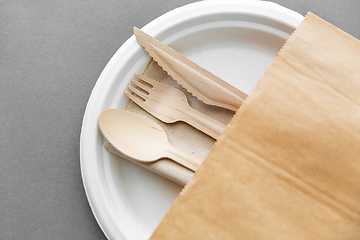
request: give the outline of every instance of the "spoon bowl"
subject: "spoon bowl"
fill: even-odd
[[[196,171],[202,161],[190,154],[184,152],[174,147],[169,143],[165,131],[156,123],[149,119],[134,113],[128,111],[116,109],[105,109],[100,115],[98,120],[99,128],[104,137],[120,152],[131,159],[143,162],[153,162],[163,158],[169,158],[191,170]]]

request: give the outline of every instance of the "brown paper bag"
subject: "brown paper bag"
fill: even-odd
[[[360,239],[360,41],[350,36],[309,12],[304,21],[286,43],[253,92],[231,121],[221,139],[215,144],[210,153],[173,205],[153,235],[151,239],[288,239]]]

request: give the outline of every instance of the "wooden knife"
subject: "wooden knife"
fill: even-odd
[[[238,109],[247,97],[247,94],[246,94],[200,66],[161,42],[145,33],[138,28],[134,28],[134,32],[137,40],[139,43],[149,54],[170,76],[191,93],[200,100],[207,104],[225,108],[234,111]]]

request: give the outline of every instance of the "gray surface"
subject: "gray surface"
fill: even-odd
[[[163,0],[110,0],[106,1],[84,0],[15,0],[0,2],[0,73],[1,85],[0,89],[1,129],[0,147],[1,151],[0,168],[0,239],[106,239],[93,216],[87,201],[82,183],[79,160],[79,139],[83,115],[92,89],[100,73],[114,53],[132,34],[133,26],[141,27],[155,18],[170,10],[194,1],[188,0],[167,1]],[[360,38],[359,17],[360,0],[337,1],[325,0],[275,0],[273,1],[305,15],[309,10],[357,38]]]

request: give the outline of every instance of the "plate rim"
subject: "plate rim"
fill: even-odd
[[[93,121],[89,120],[91,108],[101,105],[96,99],[104,80],[113,76],[112,70],[118,62],[119,57],[125,53],[134,53],[143,49],[137,42],[133,34],[129,39],[125,41],[110,59],[101,73],[92,90],[86,106],[83,118],[80,136],[80,165],[81,175],[86,196],[92,212],[100,228],[108,239],[127,239],[124,234],[112,220],[108,198],[106,201],[104,194],[105,189],[102,188],[98,180],[100,174],[96,166],[87,164],[87,161],[93,157],[89,153],[88,146],[97,141],[99,139],[88,139],[87,135],[93,136],[89,133],[98,133],[98,128],[94,129]],[[187,18],[197,17],[197,15],[215,13],[221,11],[232,11],[236,13],[246,13],[251,10],[258,14],[262,14],[266,17],[272,18],[275,20],[283,22],[288,25],[295,28],[301,23],[304,17],[294,11],[272,2],[248,0],[209,0],[191,3],[174,9],[162,15],[145,25],[142,29],[146,32],[155,37],[168,29],[184,20],[178,17],[183,16],[186,11]],[[241,11],[237,8],[240,6],[245,8]],[[200,9],[203,11],[196,13]]]

